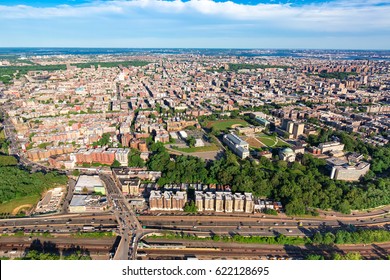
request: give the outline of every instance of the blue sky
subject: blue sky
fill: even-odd
[[[293,48],[390,49],[390,0],[269,0],[253,0],[249,1],[239,0],[228,1],[220,0],[96,0],[52,0],[42,1],[5,0],[0,2],[0,20],[1,32],[0,47],[181,47],[250,48]]]

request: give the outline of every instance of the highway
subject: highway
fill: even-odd
[[[235,234],[246,235],[256,235],[271,236],[280,233],[289,236],[312,236],[316,231],[325,232],[339,228],[343,228],[351,226],[360,227],[371,227],[387,229],[390,225],[390,216],[387,214],[375,215],[375,218],[365,216],[365,219],[357,218],[341,220],[336,217],[331,219],[317,218],[306,218],[298,219],[269,216],[257,214],[238,217],[233,215],[205,215],[201,216],[197,215],[180,215],[142,216],[138,217],[141,223],[148,229],[178,231],[183,230],[195,233],[208,233],[227,235]]]
[[[118,224],[113,215],[109,213],[103,214],[82,214],[84,215],[76,214],[56,215],[36,217],[26,218],[4,219],[0,219],[0,233],[7,234],[22,231],[26,233],[42,232],[57,233],[72,233],[84,230],[84,226],[88,226],[96,228],[102,231],[108,231],[117,230]]]

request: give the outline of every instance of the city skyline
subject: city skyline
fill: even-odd
[[[172,1],[141,0],[135,1],[46,1],[16,1],[5,1],[0,7],[0,22],[3,26],[3,36],[8,40],[3,40],[0,47],[104,47],[118,48],[122,47],[137,48],[240,48],[339,49],[390,49],[390,20],[387,16],[390,11],[390,1],[346,1],[342,0],[336,1],[214,1],[210,0]]]

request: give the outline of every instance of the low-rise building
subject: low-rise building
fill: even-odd
[[[108,203],[106,197],[87,195],[74,195],[69,205],[69,212],[72,213],[94,212],[98,212],[106,210],[108,207]]]
[[[249,156],[249,144],[233,133],[231,133],[223,136],[223,142],[237,155],[241,158],[243,159]]]
[[[290,148],[284,148],[279,151],[279,158],[284,161],[290,162],[294,162],[296,158],[296,155],[294,151]]]
[[[105,195],[106,193],[105,187],[100,179],[97,175],[92,176],[84,175],[79,176],[79,177],[75,186],[74,192],[77,193],[81,194],[81,193],[85,194],[98,193]]]
[[[331,170],[330,178],[336,180],[353,181],[357,181],[369,171],[370,164],[362,161],[357,163],[336,158],[328,158],[327,161],[327,165]]]
[[[320,149],[321,153],[329,152],[334,151],[343,151],[344,147],[344,143],[343,145],[342,143],[335,141],[331,142],[327,142],[319,144],[318,147]]]

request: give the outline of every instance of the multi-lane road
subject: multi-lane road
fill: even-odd
[[[176,214],[178,215],[142,216],[138,217],[143,226],[149,229],[178,231],[183,230],[187,232],[216,234],[227,235],[235,234],[246,235],[256,235],[271,236],[279,233],[289,236],[309,236],[318,231],[323,232],[351,226],[360,227],[372,227],[388,229],[390,225],[390,214],[380,213],[372,213],[370,217],[365,214],[361,217],[357,216],[343,218],[334,216],[313,218],[304,218],[278,217],[259,215],[210,215],[192,215]]]
[[[143,234],[142,227],[127,200],[125,197],[116,185],[112,177],[106,174],[100,174],[100,177],[105,184],[108,192],[108,197],[113,204],[115,217],[116,216],[120,226],[120,233],[122,238],[117,249],[114,259],[135,259],[137,250],[138,241]]]
[[[85,227],[94,228],[101,231],[107,230],[109,231],[116,230],[118,226],[116,219],[110,212],[105,214],[72,214],[56,215],[36,217],[26,218],[4,219],[0,219],[0,232],[4,234],[11,234],[16,232],[33,233],[45,232],[52,233],[73,233],[85,230]]]

